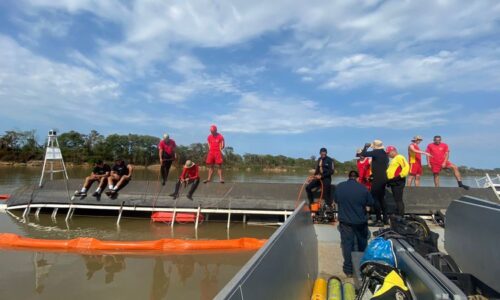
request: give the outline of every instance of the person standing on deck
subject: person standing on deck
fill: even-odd
[[[423,173],[422,160],[422,155],[429,155],[428,153],[420,150],[419,145],[424,139],[418,135],[413,138],[411,143],[408,148],[408,156],[409,160],[410,168],[408,179],[408,186],[412,186],[413,182],[415,183],[415,186],[420,187],[420,178]]]
[[[208,143],[209,151],[207,155],[206,162],[208,168],[208,178],[202,182],[205,183],[210,182],[212,178],[214,170],[215,163],[218,167],[218,172],[220,183],[224,183],[222,175],[222,167],[223,159],[222,150],[224,149],[225,145],[224,137],[219,133],[217,132],[217,128],[214,124],[210,128],[210,134],[207,139]]]
[[[366,143],[361,153],[361,156],[366,157],[371,157],[372,159],[371,165],[373,178],[372,183],[371,194],[375,202],[376,223],[373,225],[380,226],[387,225],[388,222],[385,199],[385,191],[387,180],[387,170],[389,159],[387,154],[384,149],[383,142],[379,140],[374,140],[373,143]],[[367,150],[372,147],[372,152]]]
[[[448,144],[442,143],[442,137],[438,135],[434,137],[434,142],[428,145],[427,150],[430,155],[430,158],[427,158],[427,162],[434,176],[434,183],[436,187],[440,187],[440,173],[442,169],[452,169],[453,172],[458,184],[458,186],[466,190],[470,187],[462,183],[462,178],[460,173],[458,167],[449,161],[449,149]]]
[[[314,198],[312,190],[315,188],[322,187],[323,198],[325,199],[326,205],[330,208],[332,207],[331,190],[331,177],[334,173],[334,164],[333,159],[327,156],[327,148],[320,148],[320,157],[318,158],[313,179],[307,184],[306,188],[309,204],[310,205],[314,202]]]
[[[359,175],[358,182],[364,185],[369,191],[371,188],[371,158],[369,158],[361,156],[361,153],[363,149],[358,149],[356,154],[358,158],[357,161],[357,167]]]
[[[353,275],[352,254],[353,251],[359,251],[363,252],[367,246],[369,234],[366,211],[375,204],[372,196],[365,186],[356,181],[360,175],[355,171],[350,171],[348,180],[337,185],[334,195],[334,199],[337,204],[338,208],[339,229],[341,237],[341,244],[344,261],[343,266],[343,272],[349,277]],[[357,249],[354,248],[357,244]]]
[[[410,166],[406,159],[403,155],[399,154],[397,150],[394,146],[388,146],[386,151],[388,155],[391,159],[387,172],[388,184],[391,188],[392,193],[396,204],[396,213],[401,216],[404,216],[404,210],[403,193],[406,182],[406,178],[409,174]]]
[[[160,172],[162,179],[162,185],[166,185],[165,184],[168,178],[170,168],[176,156],[175,149],[176,151],[176,144],[174,140],[170,138],[168,134],[164,132],[163,138],[158,145],[159,154],[159,158],[161,166],[160,168]]]
[[[188,199],[193,200],[192,197],[198,186],[200,181],[199,172],[199,167],[195,163],[190,160],[187,160],[183,168],[182,174],[176,184],[174,192],[169,195],[175,199],[179,197],[179,190],[182,183],[186,186],[189,184],[192,184],[187,196]]]

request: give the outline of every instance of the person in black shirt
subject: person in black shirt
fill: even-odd
[[[98,160],[94,165],[91,175],[85,178],[85,181],[80,191],[76,190],[74,196],[84,197],[87,195],[87,191],[91,186],[94,182],[98,181],[99,185],[96,191],[93,195],[97,197],[105,186],[107,178],[110,174],[111,169],[109,165],[104,164],[102,160]]]
[[[111,172],[110,176],[108,178],[109,191],[106,192],[107,195],[112,198],[116,198],[119,190],[125,183],[131,180],[133,168],[132,165],[128,164],[122,159],[118,159],[113,166]]]
[[[327,156],[327,148],[320,148],[320,158],[318,158],[313,180],[312,179],[306,187],[309,204],[310,205],[314,202],[314,198],[312,190],[321,186],[323,187],[323,197],[327,206],[330,207],[332,206],[331,191],[331,177],[334,172],[334,163],[332,159]]]
[[[357,171],[350,171],[348,180],[337,185],[334,195],[334,200],[337,204],[338,209],[339,229],[341,236],[341,246],[344,259],[343,270],[347,276],[351,276],[353,272],[352,258],[351,253],[356,250],[355,245],[359,246],[357,250],[363,252],[367,246],[368,236],[368,228],[366,211],[375,203],[369,191],[364,185],[357,182],[359,175]]]
[[[371,165],[373,178],[372,183],[371,193],[375,201],[375,207],[376,221],[375,225],[379,226],[388,225],[388,220],[385,199],[385,189],[387,181],[387,170],[389,162],[389,158],[386,152],[382,141],[376,140],[372,143],[366,143],[360,155],[364,157],[371,157],[372,159]],[[373,151],[367,151],[371,147]]]

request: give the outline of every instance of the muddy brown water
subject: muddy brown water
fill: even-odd
[[[123,255],[85,255],[64,253],[0,250],[0,299],[156,299],[212,299],[217,293],[253,255],[254,251],[170,254],[151,256]],[[147,240],[163,238],[204,239],[222,239],[244,237],[267,238],[275,231],[276,227],[244,225],[236,222],[227,232],[225,223],[209,222],[201,224],[197,232],[192,224],[176,225],[172,231],[169,225],[152,223],[146,219],[122,219],[120,228],[116,228],[116,217],[92,217],[74,216],[67,226],[62,217],[55,224],[48,215],[40,215],[39,220],[31,216],[28,222],[24,223],[14,217],[0,212],[0,232],[14,233],[33,238],[60,239],[68,239],[78,237],[92,237],[105,240]],[[24,167],[0,167],[0,194],[11,193],[24,184],[36,184],[42,171],[38,168]],[[307,173],[290,173],[278,174],[258,172],[226,172],[226,181],[303,183]],[[157,177],[157,171],[137,170],[134,175],[135,179],[155,181]],[[70,178],[82,178],[88,174],[89,169],[76,167],[68,170]],[[443,186],[455,186],[453,178],[443,176],[442,181]],[[423,185],[432,185],[432,178],[423,177]],[[174,180],[178,175],[175,169],[168,180]],[[334,182],[343,181],[344,177],[335,177]],[[474,178],[468,178],[464,181],[472,184]]]

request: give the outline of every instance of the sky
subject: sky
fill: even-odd
[[[375,139],[382,139],[386,145],[396,145],[404,154],[412,136],[424,135],[424,146],[438,133],[450,147],[452,163],[480,168],[500,168],[500,2],[495,0],[393,0],[332,0],[174,1],[148,0],[141,1],[97,0],[2,0],[0,7],[0,131],[36,129],[42,141],[48,129],[57,128],[60,132],[75,130],[86,133],[94,129],[105,135],[112,133],[134,133],[160,136],[167,131],[178,144],[205,142],[211,124],[216,124],[230,146],[238,153],[281,154],[294,157],[317,155],[320,147],[327,147],[331,156],[341,161],[353,159],[356,148]]]

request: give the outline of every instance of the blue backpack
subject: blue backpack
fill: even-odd
[[[373,239],[367,247],[361,260],[361,268],[368,263],[374,263],[379,265],[383,265],[394,268],[397,268],[397,263],[396,256],[394,252],[392,241],[389,239],[387,240],[382,237],[378,237]]]

